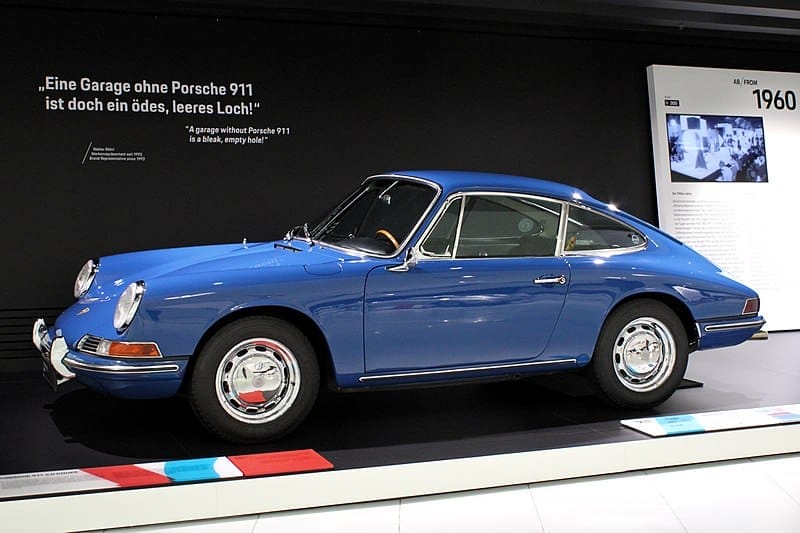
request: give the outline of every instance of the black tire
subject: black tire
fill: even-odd
[[[220,329],[197,354],[198,358],[191,377],[189,392],[192,407],[197,417],[211,432],[228,441],[240,443],[264,442],[277,439],[293,431],[306,417],[314,404],[319,389],[319,366],[313,347],[304,334],[292,324],[272,317],[248,317],[236,321]]]
[[[667,305],[654,300],[642,299],[622,304],[608,316],[601,330],[591,364],[594,376],[601,394],[611,404],[626,408],[648,408],[661,404],[671,396],[681,383],[688,363],[688,343],[686,331],[679,318]]]

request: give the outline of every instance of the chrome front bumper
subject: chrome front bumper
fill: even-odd
[[[75,378],[75,374],[64,364],[63,360],[69,352],[66,342],[63,337],[59,336],[52,338],[48,328],[44,320],[40,318],[36,320],[33,327],[32,336],[33,343],[36,347],[40,354],[42,359],[42,370],[44,378],[51,386],[55,390],[61,384],[71,379]]]
[[[70,350],[60,330],[49,328],[43,319],[37,319],[33,326],[32,339],[42,358],[43,376],[55,391],[60,384],[76,377],[83,384],[97,391],[117,397],[126,398],[165,398],[173,395],[178,391],[188,364],[188,357],[172,357],[168,359],[154,358],[134,358],[106,357],[86,349],[79,348]]]

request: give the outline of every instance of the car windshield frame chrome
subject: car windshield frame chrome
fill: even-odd
[[[418,232],[423,223],[428,217],[441,196],[442,192],[442,186],[435,182],[427,179],[407,175],[390,173],[370,176],[363,181],[355,192],[351,194],[341,203],[336,206],[333,211],[343,212],[363,194],[362,188],[369,182],[378,179],[393,179],[420,183],[431,187],[434,191],[434,196],[427,207],[398,248],[389,254],[378,254],[352,248],[324,241],[319,238],[319,234],[335,220],[336,216],[331,217],[325,223],[318,226],[311,232],[312,242],[316,245],[342,251],[362,257],[372,257],[384,259],[392,259],[401,255],[407,247],[409,243]],[[311,244],[307,239],[295,237],[295,238]]]

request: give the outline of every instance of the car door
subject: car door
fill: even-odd
[[[544,351],[562,308],[569,283],[569,265],[563,258],[555,256],[562,206],[560,202],[512,194],[470,193],[457,195],[448,199],[432,227],[419,242],[417,264],[403,272],[380,267],[368,272],[365,288],[365,364],[367,374],[465,368],[520,363],[535,360]]]

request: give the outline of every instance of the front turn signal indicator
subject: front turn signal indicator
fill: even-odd
[[[146,358],[161,357],[161,354],[157,344],[150,342],[130,342],[110,341],[107,347],[107,355],[109,356],[133,358],[138,357]]]

